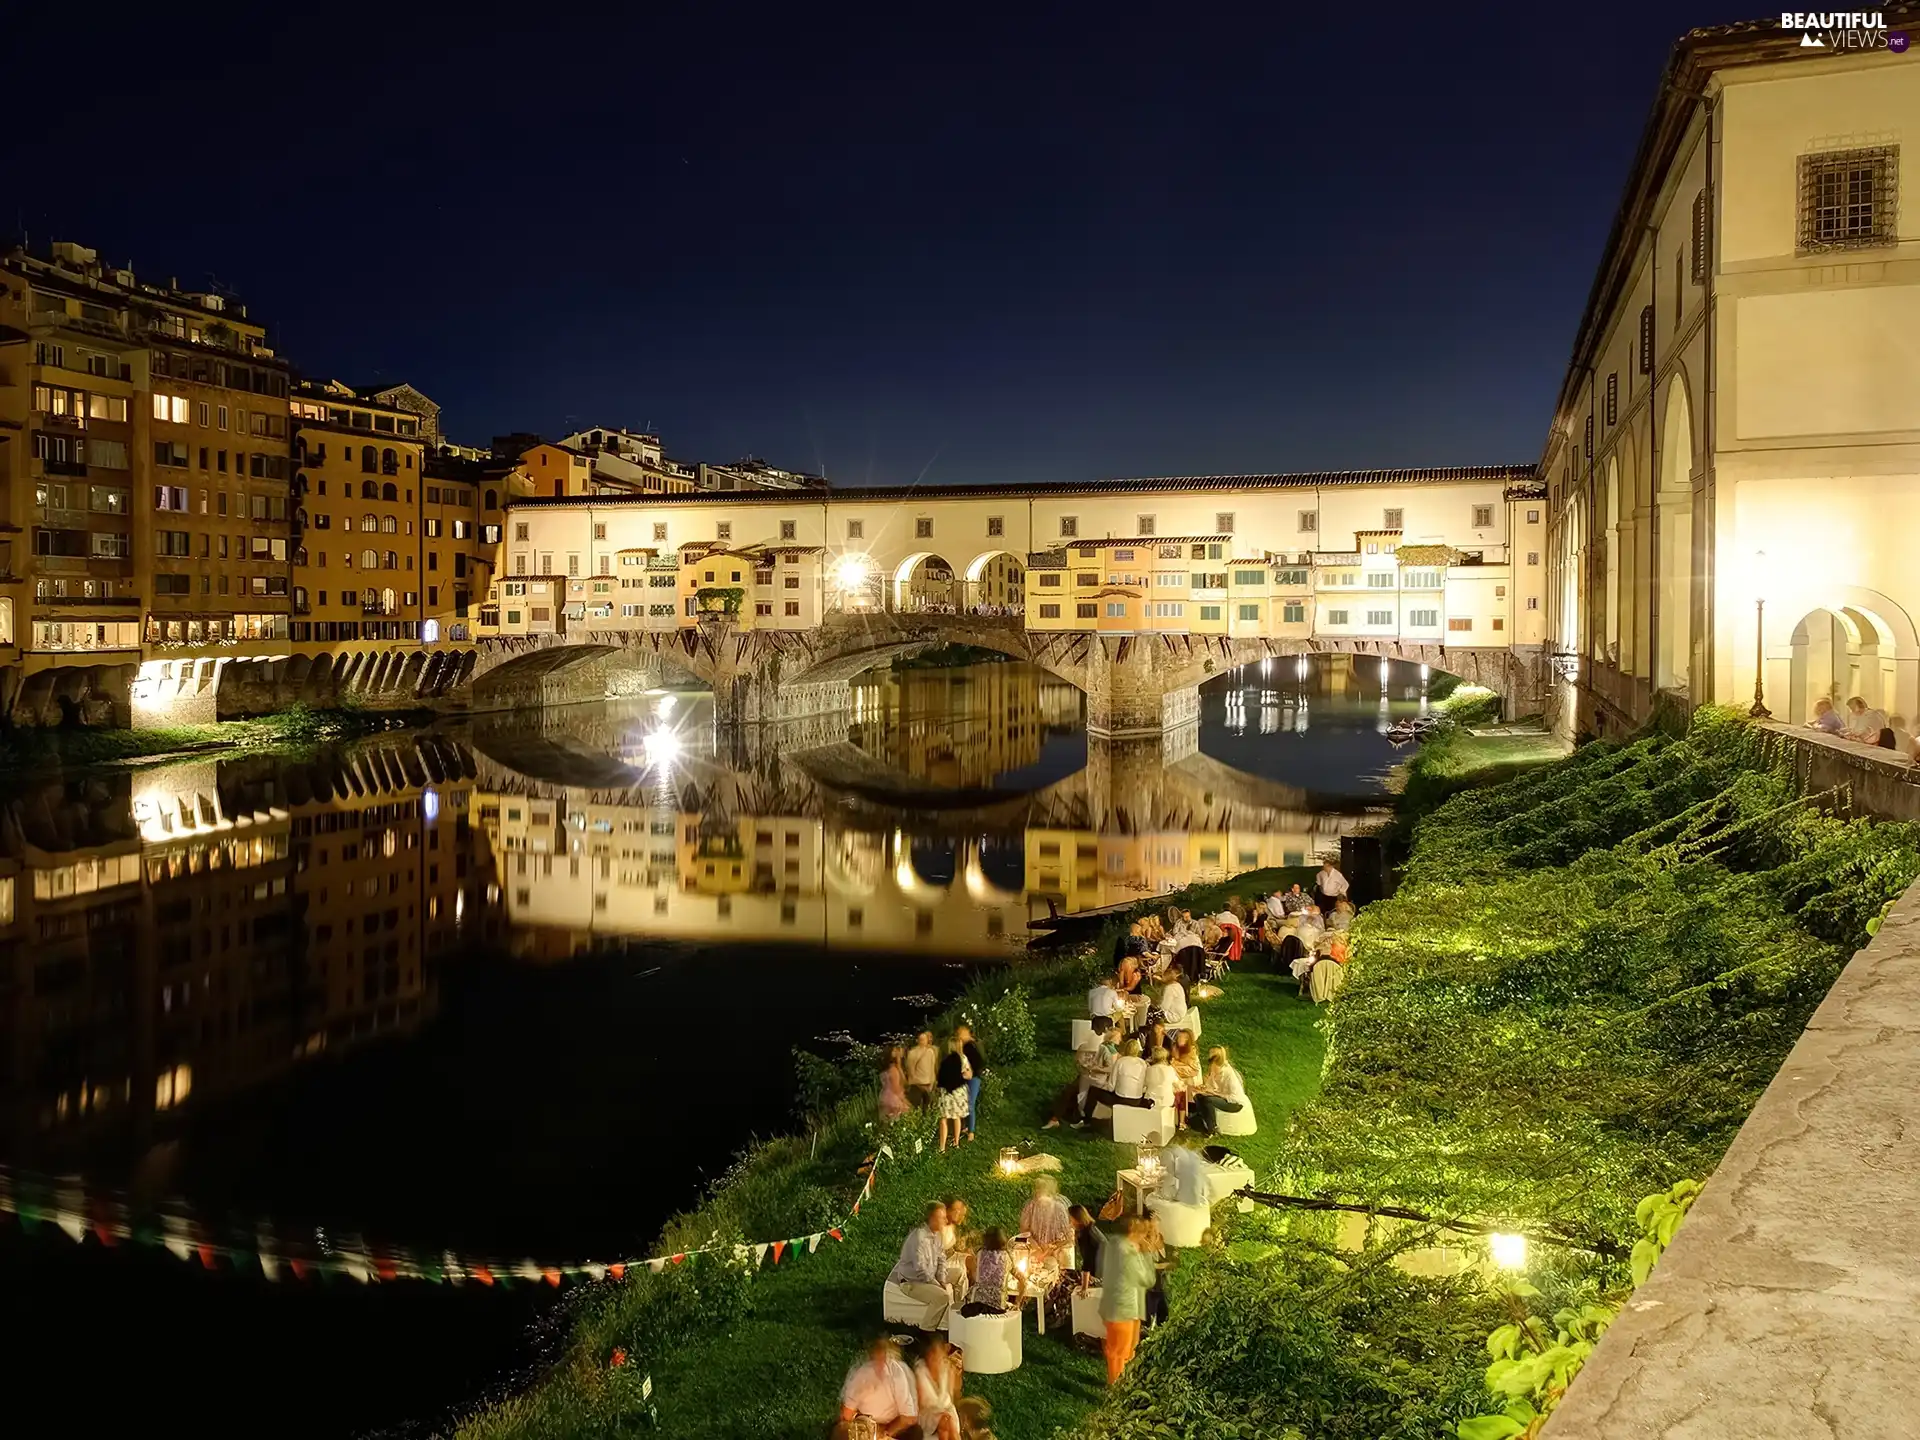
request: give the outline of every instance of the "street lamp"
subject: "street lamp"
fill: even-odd
[[[1749,711],[1750,719],[1771,719],[1771,712],[1764,702],[1764,645],[1763,634],[1764,594],[1756,594],[1756,665],[1754,701]],[[1755,557],[1755,574],[1757,580],[1764,578],[1765,551],[1757,551]]]

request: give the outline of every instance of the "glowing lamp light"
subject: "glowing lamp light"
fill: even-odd
[[[1008,1146],[1001,1149],[999,1154],[998,1169],[1003,1177],[1011,1177],[1017,1172],[1020,1158],[1018,1148],[1013,1146]]]
[[[1497,1267],[1507,1270],[1519,1270],[1525,1268],[1527,1257],[1527,1238],[1519,1234],[1495,1233],[1488,1236],[1492,1260]]]
[[[840,560],[836,568],[836,578],[840,587],[845,590],[856,590],[865,584],[871,572],[867,561],[863,556],[847,555]]]
[[[661,728],[650,732],[643,738],[643,751],[648,765],[663,768],[670,767],[680,754],[681,744],[678,736],[671,729]]]
[[[1136,1148],[1136,1159],[1135,1168],[1143,1180],[1153,1180],[1160,1174],[1162,1166],[1160,1146],[1149,1142],[1140,1142]]]

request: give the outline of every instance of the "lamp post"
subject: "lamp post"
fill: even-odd
[[[1754,701],[1749,711],[1750,719],[1771,719],[1771,712],[1764,702],[1764,646],[1763,633],[1764,595],[1756,594],[1756,667]],[[1764,551],[1758,551],[1756,555],[1755,577],[1764,577]]]

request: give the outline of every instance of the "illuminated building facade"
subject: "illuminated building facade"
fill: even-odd
[[[1768,707],[1782,720],[1805,721],[1818,698],[1859,696],[1889,713],[1920,714],[1920,574],[1910,540],[1920,519],[1920,387],[1913,384],[1913,337],[1920,332],[1920,242],[1909,215],[1920,186],[1920,75],[1910,54],[1801,47],[1798,33],[1767,25],[1694,31],[1677,45],[1614,224],[1562,388],[1541,469],[1549,485],[1553,582],[1549,589],[1557,719],[1569,732],[1619,734],[1639,726],[1663,694],[1683,704],[1753,702],[1757,671]]]

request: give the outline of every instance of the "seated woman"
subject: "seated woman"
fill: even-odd
[[[1172,1031],[1173,1044],[1167,1059],[1176,1076],[1175,1104],[1181,1126],[1185,1127],[1192,1097],[1199,1089],[1203,1079],[1200,1058],[1195,1038],[1189,1030]]]
[[[1111,1087],[1117,1098],[1139,1100],[1144,1096],[1147,1065],[1141,1054],[1140,1041],[1130,1038],[1121,1045],[1119,1056],[1113,1064]]]
[[[1197,1038],[1201,1030],[1199,1011],[1189,1004],[1183,978],[1183,967],[1176,966],[1162,992],[1158,1008],[1169,1030],[1188,1030]]]
[[[1244,1108],[1247,1098],[1244,1082],[1237,1069],[1231,1064],[1225,1046],[1216,1046],[1209,1051],[1206,1075],[1199,1090],[1194,1096],[1189,1107],[1189,1120],[1193,1128],[1205,1134],[1214,1134],[1217,1129],[1217,1115],[1223,1111],[1237,1112]]]
[[[982,1238],[980,1249],[970,1259],[971,1287],[960,1313],[967,1317],[1004,1313],[1010,1306],[1024,1300],[1026,1293],[1026,1276],[1014,1269],[1011,1254],[1000,1228],[990,1227]],[[1015,1297],[1011,1303],[1007,1292],[1010,1285],[1015,1286]]]
[[[1063,1255],[1073,1238],[1073,1229],[1067,1204],[1060,1196],[1057,1179],[1050,1175],[1041,1175],[1036,1180],[1032,1195],[1023,1208],[1020,1219],[1020,1233],[1025,1236],[1039,1258],[1050,1259]]]
[[[1144,1094],[1156,1106],[1174,1107],[1180,1079],[1171,1064],[1168,1050],[1162,1046],[1155,1046],[1147,1056],[1148,1063],[1144,1079]]]
[[[1121,996],[1129,998],[1138,994],[1144,981],[1144,973],[1138,958],[1130,955],[1123,957],[1117,970],[1114,987]]]
[[[927,1338],[922,1354],[913,1367],[918,1399],[918,1418],[924,1440],[961,1440],[962,1430],[957,1406],[963,1381],[961,1357],[953,1351],[945,1334],[935,1331]]]
[[[1336,902],[1333,914],[1326,918],[1326,928],[1331,933],[1345,932],[1351,924],[1354,916],[1354,908],[1350,900],[1342,896]]]

